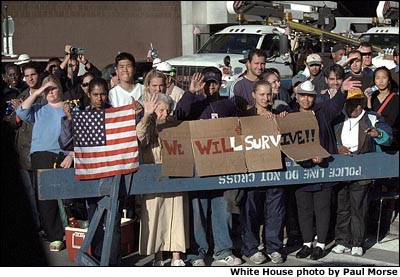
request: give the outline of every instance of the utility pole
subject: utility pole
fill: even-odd
[[[5,20],[6,36],[6,52],[8,56],[10,52],[9,51],[9,28],[8,15],[7,11],[8,7],[7,5],[4,6],[5,10]]]

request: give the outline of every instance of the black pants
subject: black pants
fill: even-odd
[[[242,254],[249,257],[253,255],[258,251],[257,247],[260,245],[259,236],[260,224],[264,224],[264,228],[265,252],[268,254],[278,251],[283,247],[282,236],[282,232],[285,216],[285,208],[284,189],[274,187],[261,190],[248,190],[245,203],[241,211],[241,235],[243,244],[242,247]]]
[[[59,208],[57,200],[38,200],[38,208],[40,215],[40,220],[44,231],[45,231],[48,241],[63,241],[64,233],[65,233],[64,228],[60,215]],[[35,171],[35,175],[37,169],[49,169],[53,168],[54,163],[58,154],[45,151],[40,152],[36,152],[31,155],[31,161],[32,167]],[[37,183],[37,176],[34,177]],[[36,184],[36,190],[38,187]]]
[[[318,243],[325,243],[327,238],[327,234],[329,229],[331,206],[331,200],[332,188],[324,188],[323,190],[317,191],[303,191],[297,190],[295,194],[298,212],[298,217],[301,231],[304,243],[314,242],[314,231],[313,227],[314,223],[314,215],[315,217],[315,223]]]
[[[345,244],[350,243],[354,246],[362,246],[365,238],[366,228],[366,223],[368,208],[368,200],[367,198],[369,189],[369,185],[361,184],[357,182],[345,183],[338,184],[337,205],[337,212],[335,232],[335,240],[337,244]]]

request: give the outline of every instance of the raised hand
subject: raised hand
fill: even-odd
[[[192,79],[190,85],[189,90],[192,94],[196,92],[201,91],[204,89],[205,84],[204,80],[204,76],[200,73],[194,73],[192,77]]]

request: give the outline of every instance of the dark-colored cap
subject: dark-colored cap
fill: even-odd
[[[207,67],[203,69],[202,73],[204,77],[204,80],[202,80],[206,83],[210,81],[214,81],[221,85],[222,81],[222,73],[218,68],[214,67]]]
[[[341,50],[346,50],[345,46],[343,44],[339,43],[335,44],[332,48],[332,51],[330,52],[335,52]]]
[[[114,63],[110,68],[109,74],[111,75],[109,76],[116,74],[116,66]]]
[[[306,94],[315,95],[317,94],[315,90],[314,86],[311,81],[307,80],[308,81],[303,82],[298,89],[297,93],[300,94]]]
[[[296,87],[299,83],[302,83],[306,81],[307,79],[308,78],[304,75],[302,74],[299,74],[295,75],[292,79],[292,87]]]
[[[247,63],[249,56],[250,51],[248,50],[246,50],[242,52],[243,54],[243,59],[240,59],[239,62],[245,64]]]

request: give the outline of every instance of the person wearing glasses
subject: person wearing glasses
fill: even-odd
[[[362,59],[362,73],[363,73],[371,77],[373,76],[373,73],[376,68],[372,63],[372,46],[370,43],[366,42],[361,42],[357,50],[360,51]]]
[[[76,106],[78,110],[82,110],[90,104],[89,85],[90,81],[96,77],[93,73],[89,72],[87,72],[81,76],[79,86],[73,89],[69,90],[65,92],[63,97],[63,101],[68,101],[70,102],[72,106]]]

